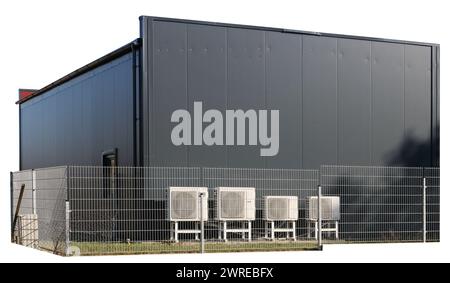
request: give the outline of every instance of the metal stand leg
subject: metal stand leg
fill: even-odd
[[[245,240],[245,236],[246,232],[244,230],[242,233],[242,240]],[[243,229],[245,229],[245,223],[242,225],[244,225]]]
[[[224,241],[227,242],[227,223],[226,220],[223,224]]]
[[[292,230],[293,237],[293,241],[296,241],[296,222],[294,222],[296,221],[292,222],[292,226],[293,232]]]
[[[275,225],[274,221],[271,221],[271,240],[274,241],[275,239]]]
[[[177,243],[179,242],[178,237],[178,222],[174,222],[174,230],[175,242]]]
[[[317,241],[318,237],[318,223],[316,220],[315,224],[314,237]]]
[[[338,221],[335,221],[335,234],[336,240],[339,240],[339,230]]]
[[[200,230],[199,226],[199,222],[196,222],[195,225],[195,230]],[[198,241],[199,239],[199,234],[197,233],[195,233],[195,240]]]
[[[268,224],[269,223],[265,222],[265,239],[269,238],[268,237],[268,232],[269,234],[268,228]]]
[[[222,224],[223,223],[219,222],[219,231],[218,238],[220,242],[222,239]]]
[[[252,228],[251,221],[248,221],[248,241],[251,242],[252,240],[251,232]]]
[[[307,239],[310,239],[311,237],[310,224],[311,224],[308,220],[307,225]]]

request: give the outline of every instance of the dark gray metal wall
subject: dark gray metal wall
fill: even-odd
[[[101,165],[102,152],[110,149],[118,148],[119,165],[133,165],[133,122],[133,91],[132,54],[127,54],[59,86],[20,105],[21,169],[38,168],[61,165]]]
[[[267,167],[272,168],[317,168],[322,164],[431,166],[438,163],[438,124],[437,79],[436,46],[351,38],[313,35],[267,29],[243,27],[142,17],[143,59],[143,165],[159,166]],[[169,135],[174,124],[170,122],[172,111],[179,109],[192,109],[194,101],[203,101],[203,109],[280,109],[280,153],[273,157],[259,157],[259,147],[243,146],[173,146]]]

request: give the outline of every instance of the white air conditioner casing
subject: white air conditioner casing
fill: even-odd
[[[264,196],[264,219],[268,221],[294,221],[298,220],[298,196]]]
[[[215,190],[215,195],[217,214],[217,219],[221,221],[246,221],[255,220],[256,211],[255,200],[256,196],[255,192],[255,188],[247,187],[216,187]]]
[[[168,190],[168,203],[167,207],[168,213],[168,220],[175,222],[190,221],[201,221],[201,215],[204,222],[208,220],[208,189],[205,187],[170,187]],[[203,195],[204,200],[201,206],[200,194],[204,194]]]
[[[340,197],[336,196],[321,196],[321,202],[322,220],[329,221],[340,221]],[[318,211],[317,204],[318,206],[317,196],[313,196],[308,198],[308,220],[313,221],[318,221]]]

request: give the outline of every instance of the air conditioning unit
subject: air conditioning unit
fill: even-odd
[[[255,204],[255,200],[256,196],[255,192],[255,188],[241,187],[219,187],[215,189],[215,194],[217,214],[217,219],[221,221],[246,221],[255,220],[256,209]]]
[[[208,189],[205,187],[170,187],[168,190],[168,219],[173,222],[190,221],[201,221],[201,215],[204,222],[208,220]],[[204,200],[201,206],[200,194],[204,194],[203,195]]]
[[[298,219],[298,197],[294,196],[264,196],[264,219],[268,221],[294,221]]]
[[[322,220],[329,221],[340,221],[340,197],[336,196],[321,196],[321,204]],[[318,221],[318,209],[317,204],[318,206],[317,196],[313,196],[308,198],[308,219],[312,221]]]

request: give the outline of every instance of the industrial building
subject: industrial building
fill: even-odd
[[[19,90],[20,136],[20,171],[11,174],[12,240],[18,243],[67,255],[77,248],[83,255],[198,251],[197,242],[202,242],[202,251],[299,250],[321,248],[323,238],[335,243],[440,241],[439,152],[439,45],[435,44],[261,27],[142,16],[140,20],[140,37],[120,48],[38,90],[24,89]]]
[[[119,166],[190,166],[317,169],[321,164],[412,166],[439,166],[439,45],[433,44],[329,34],[270,28],[151,17],[140,17],[141,33],[140,38],[36,91],[23,91],[19,101],[20,115],[20,170],[62,165],[107,165],[112,162]],[[234,110],[258,112],[279,110],[277,151],[265,156],[260,151],[265,147],[258,138],[252,144],[252,117],[244,116],[244,129],[238,125],[227,132],[225,128],[225,113]],[[221,133],[222,143],[216,139],[208,145],[201,138],[202,133],[214,119],[202,121],[207,117],[194,117],[194,106],[200,102],[204,112],[211,108],[223,114],[223,124]],[[177,124],[172,120],[174,112],[183,109],[192,114],[190,143],[175,144],[170,138]],[[272,115],[265,116],[269,131]],[[224,142],[231,137],[234,143]]]

